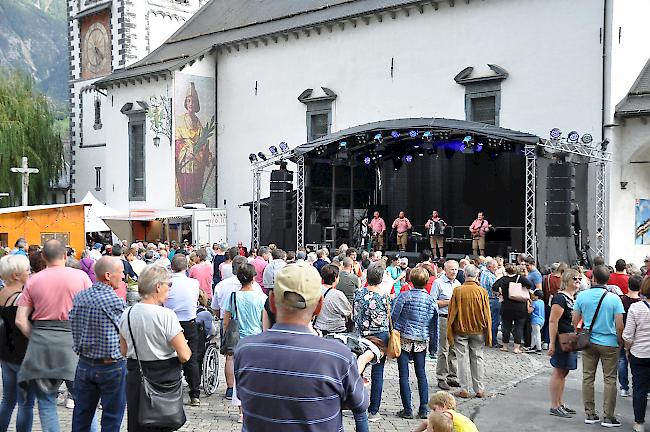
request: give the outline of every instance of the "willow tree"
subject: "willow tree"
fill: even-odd
[[[54,129],[54,117],[49,103],[45,95],[35,90],[32,79],[18,72],[0,71],[0,192],[8,192],[11,196],[0,200],[0,207],[20,203],[22,175],[10,172],[10,167],[19,167],[23,156],[28,157],[30,167],[38,168],[41,172],[30,176],[29,199],[30,204],[41,204],[47,202],[47,195],[50,184],[56,181],[61,174],[63,163],[63,148],[61,139]]]

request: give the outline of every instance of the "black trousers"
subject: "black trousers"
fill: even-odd
[[[513,304],[503,301],[501,313],[502,321],[502,340],[504,344],[510,343],[510,335],[513,334],[513,342],[516,344],[521,344],[523,336],[525,323],[527,316],[526,304],[522,303],[518,304]]]
[[[143,427],[138,424],[139,399],[139,391],[141,384],[141,377],[137,360],[132,359],[128,359],[127,364],[126,387],[128,421],[127,426],[129,432],[163,432],[175,430],[167,428],[147,428]],[[181,374],[181,365],[177,357],[166,360],[152,361],[142,361],[143,372],[147,378],[158,383],[173,383],[179,381]]]
[[[531,321],[530,314],[527,314],[525,319],[524,326],[524,337],[523,335],[524,343],[524,347],[531,347],[532,339],[532,323]]]
[[[194,320],[189,321],[180,321],[181,327],[183,328],[184,334],[192,354],[189,360],[182,365],[183,373],[189,386],[189,398],[199,398],[200,393],[201,375],[201,371],[198,363],[200,358],[198,343],[198,337],[197,328]]]

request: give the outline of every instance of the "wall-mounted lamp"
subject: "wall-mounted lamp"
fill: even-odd
[[[621,181],[620,184],[620,189],[622,190],[626,190],[626,188],[628,184],[628,182],[626,181]]]

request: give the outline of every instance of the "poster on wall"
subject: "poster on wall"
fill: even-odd
[[[637,199],[635,205],[636,206],[635,213],[636,228],[635,237],[635,244],[640,245],[650,245],[650,199]]]
[[[174,141],[175,145],[176,205],[181,206],[192,203],[202,203],[209,207],[216,207],[216,160],[217,162],[215,131],[215,85],[214,78],[177,73],[175,77],[174,105],[175,125]]]

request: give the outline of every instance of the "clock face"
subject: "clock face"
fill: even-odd
[[[82,52],[83,68],[86,73],[90,76],[95,76],[104,73],[110,73],[111,47],[110,37],[106,28],[102,23],[95,22],[88,28],[83,37],[83,48]]]

